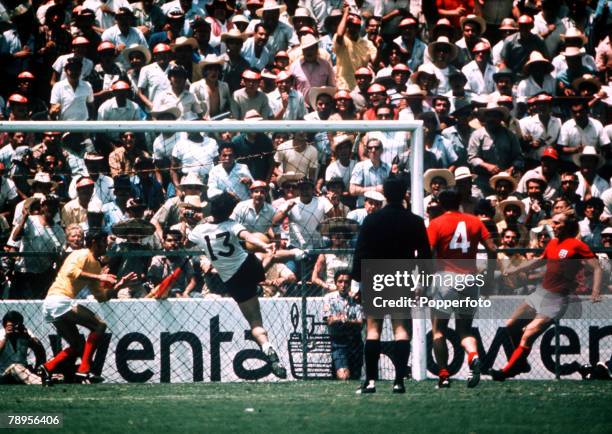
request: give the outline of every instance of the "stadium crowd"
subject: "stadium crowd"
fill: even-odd
[[[612,18],[609,1],[556,0],[288,0],[280,4],[273,0],[185,0],[31,1],[0,0],[0,119],[5,121],[50,120],[88,121],[173,120],[222,122],[226,120],[420,120],[424,121],[426,216],[430,221],[442,212],[436,196],[452,186],[463,196],[461,210],[481,217],[501,249],[523,247],[542,249],[552,237],[551,217],[572,207],[580,217],[580,237],[593,249],[612,249],[612,167],[610,107],[612,100]],[[335,133],[227,133],[206,135],[198,133],[61,133],[50,131],[40,135],[27,132],[0,133],[0,232],[5,255],[1,257],[2,299],[42,299],[67,254],[83,247],[84,233],[102,228],[110,237],[108,270],[119,278],[134,272],[139,277],[118,294],[120,298],[143,297],[180,267],[181,271],[170,292],[175,297],[223,295],[223,283],[205,257],[165,254],[149,257],[130,255],[130,251],[148,249],[171,251],[190,249],[186,235],[209,214],[208,200],[226,190],[237,197],[232,217],[247,228],[277,242],[277,253],[262,258],[266,271],[263,296],[290,295],[293,284],[303,278],[326,294],[334,292],[339,271],[350,268],[352,239],[364,217],[384,206],[382,184],[390,175],[409,181],[410,132]],[[530,292],[538,273],[500,279],[498,293]],[[539,252],[501,252],[497,256],[513,263]],[[598,253],[609,284],[611,252]],[[312,257],[303,252],[323,247],[341,250]]]

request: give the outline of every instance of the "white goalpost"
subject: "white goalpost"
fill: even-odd
[[[394,132],[401,131],[410,132],[409,146],[411,150],[410,155],[411,189],[411,210],[419,216],[424,216],[423,195],[423,159],[424,155],[422,121],[263,121],[251,122],[231,120],[224,121],[99,121],[0,121],[0,132],[25,132],[42,133],[47,131],[93,133],[105,133],[127,131],[143,133],[148,132],[197,132],[208,133],[231,132],[306,132],[310,133],[344,131],[363,133],[371,131]],[[424,311],[422,307],[420,311],[413,312],[412,363],[412,377],[418,381],[426,379],[426,325]]]

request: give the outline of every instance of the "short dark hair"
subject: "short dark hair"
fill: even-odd
[[[23,324],[24,320],[24,319],[23,315],[19,312],[14,310],[10,310],[12,311],[9,311],[3,316],[2,323],[3,326],[6,326],[7,323],[10,322],[18,324]]]
[[[85,237],[85,244],[88,248],[92,246],[94,242],[99,242],[106,239],[107,235],[108,234],[104,231],[99,229],[93,229],[86,232]]]
[[[235,207],[238,202],[237,198],[233,195],[227,192],[224,192],[210,199],[210,212],[213,217],[217,223],[227,220],[233,211]]]
[[[591,206],[601,211],[605,208],[605,205],[602,199],[598,197],[592,197],[590,198],[584,202],[584,206],[585,208],[589,206]]]
[[[182,239],[184,236],[182,232],[180,230],[176,229],[165,229],[163,232],[163,236],[164,240],[168,235],[176,236]]]
[[[404,198],[407,191],[407,187],[405,182],[400,179],[396,178],[389,178],[384,182],[383,187],[383,193],[388,203],[398,204],[402,202]]]
[[[519,231],[516,229],[512,229],[514,228],[507,227],[502,231],[501,235],[502,239],[506,234],[507,232],[511,232],[519,236],[520,236]]]
[[[446,210],[459,210],[461,199],[459,194],[456,190],[452,189],[442,191],[438,196],[438,199],[441,206]]]
[[[225,149],[231,149],[235,154],[235,147],[233,143],[229,142],[222,142],[218,144],[218,149],[219,155]]]
[[[259,28],[262,28],[267,31],[265,32],[269,34],[269,33],[267,29],[264,25],[263,22],[259,21],[254,27],[254,31],[256,34]]]
[[[336,270],[336,272],[334,274],[334,282],[336,282],[341,275],[351,275],[351,271],[347,268],[343,268]]]

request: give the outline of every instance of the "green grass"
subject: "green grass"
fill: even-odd
[[[354,392],[359,384],[325,381],[275,383],[225,383],[126,385],[57,385],[51,388],[35,386],[0,386],[0,412],[39,412],[64,414],[64,431],[89,433],[124,432],[263,432],[270,433],[309,432],[313,434],[321,432],[377,432],[394,433],[403,432],[520,433],[527,432],[612,433],[612,382],[546,381],[508,381],[502,384],[483,380],[477,389],[467,390],[464,382],[456,381],[449,390],[436,390],[434,382],[408,382],[406,395],[391,395],[391,383],[379,382],[376,395],[356,396]]]

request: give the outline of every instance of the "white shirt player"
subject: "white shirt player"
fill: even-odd
[[[199,247],[205,254],[219,274],[222,281],[226,282],[232,278],[242,265],[248,256],[248,254],[242,247],[239,242],[239,234],[247,229],[242,225],[233,220],[229,219],[218,224],[214,223],[206,222],[198,224],[188,235],[188,239]]]

